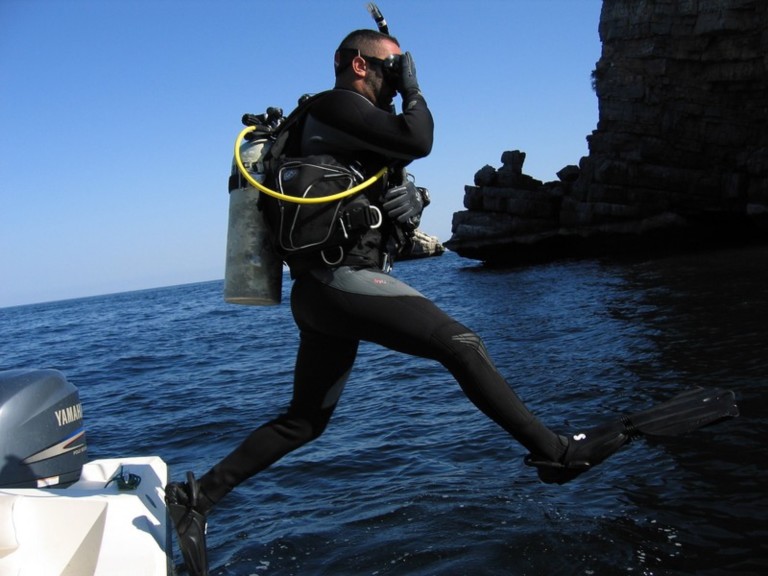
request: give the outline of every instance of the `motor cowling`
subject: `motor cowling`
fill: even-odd
[[[78,480],[85,462],[87,449],[79,391],[59,371],[50,369],[19,369],[0,372],[0,488],[31,488],[64,487]]]

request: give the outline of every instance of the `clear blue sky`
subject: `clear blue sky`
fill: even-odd
[[[354,28],[375,28],[362,0],[226,0],[0,0],[0,307],[223,278],[228,202],[226,187],[234,142],[243,112],[261,113],[270,105],[290,110],[300,95],[332,87],[332,53],[342,37]],[[499,166],[503,150],[526,151],[525,173],[544,181],[556,180],[555,172],[588,153],[586,138],[597,126],[598,107],[589,77],[601,53],[598,29],[601,0],[379,0],[378,5],[404,48],[413,54],[421,86],[436,119],[436,140],[431,156],[410,165],[418,184],[429,188],[434,201],[423,218],[422,230],[448,241],[453,213],[463,209],[464,188],[483,165]]]

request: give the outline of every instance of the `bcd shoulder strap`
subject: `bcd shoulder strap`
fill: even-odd
[[[299,139],[307,113],[314,102],[330,91],[326,91],[311,95],[305,95],[300,98],[298,105],[286,118],[280,125],[276,131],[274,137],[275,139],[268,154],[268,160],[278,160],[282,155],[298,156],[300,152],[299,147]]]

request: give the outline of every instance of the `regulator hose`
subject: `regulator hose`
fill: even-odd
[[[301,204],[317,204],[334,201],[349,197],[361,191],[371,185],[383,176],[388,171],[386,166],[370,178],[359,184],[347,190],[331,195],[323,197],[309,198],[290,196],[274,190],[267,187],[255,180],[243,165],[240,153],[240,147],[244,139],[246,134],[255,130],[256,126],[248,126],[240,132],[236,140],[234,150],[234,156],[237,167],[243,177],[254,187],[264,193],[280,200]]]

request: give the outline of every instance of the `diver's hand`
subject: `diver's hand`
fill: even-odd
[[[391,188],[384,194],[383,201],[383,207],[389,217],[394,220],[410,227],[417,228],[424,205],[422,195],[413,182],[407,181],[405,184]]]
[[[421,93],[416,75],[416,70],[412,55],[406,51],[400,58],[401,71],[397,88],[405,102],[406,101]]]

